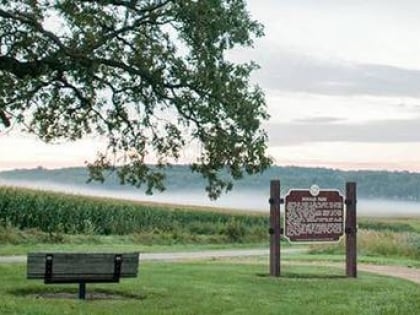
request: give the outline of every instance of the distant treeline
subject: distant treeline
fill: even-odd
[[[373,198],[407,200],[420,201],[420,173],[379,171],[345,171],[333,169],[321,168],[281,167],[273,167],[263,173],[253,176],[245,176],[242,180],[235,182],[234,190],[254,190],[267,191],[270,180],[275,179],[280,179],[282,184],[282,194],[286,193],[290,188],[307,188],[316,183],[322,188],[337,188],[344,191],[346,181],[356,181],[358,186],[358,196],[362,198]],[[6,181],[17,181],[34,182],[39,181],[70,185],[85,185],[87,180],[87,171],[83,168],[67,168],[52,170],[38,168],[27,170],[19,170],[0,172],[0,180]],[[203,190],[205,182],[199,175],[191,172],[188,166],[179,165],[168,169],[166,175],[166,186],[168,191],[193,190]],[[96,183],[90,183],[91,186],[114,190],[127,189],[136,189],[120,185],[115,175],[110,175],[108,179],[104,184]]]

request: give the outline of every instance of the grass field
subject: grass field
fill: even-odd
[[[93,294],[99,298],[86,301],[76,300],[76,285],[44,285],[41,281],[25,280],[25,266],[0,265],[0,314],[43,314],[210,314],[335,314],[356,314],[360,315],[389,314],[417,314],[420,309],[420,286],[406,281],[362,273],[357,280],[343,278],[343,270],[321,267],[284,266],[282,278],[271,278],[266,275],[266,264],[257,263],[247,260],[245,264],[240,261],[221,262],[167,263],[145,263],[141,265],[139,278],[124,280],[119,284],[88,285],[88,295]],[[107,299],[100,299],[100,294],[108,294]],[[114,294],[118,298],[110,298]]]
[[[74,251],[137,251],[144,252],[236,248],[268,248],[268,213],[251,213],[204,207],[184,207],[177,205],[148,203],[70,195],[10,187],[0,187],[0,251],[0,255],[25,254],[30,251],[53,251],[57,250]],[[384,259],[388,261],[420,261],[420,218],[370,218],[360,217],[358,221],[358,246],[359,256],[366,261]],[[325,255],[343,257],[344,246],[342,241],[340,244],[313,246],[310,251],[314,256]],[[290,246],[284,242],[282,246]]]
[[[344,262],[344,248],[342,243],[312,246],[309,253],[281,257],[289,262],[282,267],[282,277],[275,279],[267,276],[268,258],[264,257],[182,263],[141,262],[139,278],[122,280],[121,284],[102,284],[88,285],[88,293],[94,294],[88,301],[76,300],[77,285],[44,285],[42,281],[26,280],[25,265],[0,264],[0,314],[185,314],[339,314],[420,314],[420,286],[412,282],[360,272],[358,280],[343,278],[344,270],[323,266],[324,262]],[[173,205],[145,204],[85,197],[81,198],[59,194],[42,193],[28,190],[0,190],[0,255],[23,255],[30,251],[136,251],[145,252],[192,251],[208,249],[268,248],[268,214],[249,214],[237,212],[223,212],[219,209],[189,207],[185,209]],[[362,262],[420,267],[420,218],[358,218],[358,261]],[[293,260],[319,262],[310,266],[291,265]],[[282,247],[291,246],[282,241]],[[124,226],[128,233],[122,233]]]

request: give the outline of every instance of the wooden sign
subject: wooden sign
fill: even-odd
[[[313,185],[310,190],[290,190],[288,194],[285,198],[285,237],[292,242],[327,242],[337,241],[344,235],[344,199],[338,190],[320,190],[318,186]]]

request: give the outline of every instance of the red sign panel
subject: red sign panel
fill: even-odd
[[[324,190],[313,192],[309,190],[290,190],[285,199],[285,235],[290,241],[301,242],[328,241],[338,241],[344,233],[344,205],[343,198],[337,190]]]

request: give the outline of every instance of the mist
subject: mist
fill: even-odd
[[[0,180],[0,185],[20,187],[60,192],[78,195],[82,195],[127,200],[166,203],[181,205],[201,206],[205,206],[246,211],[269,212],[269,191],[265,192],[252,190],[235,190],[227,194],[223,194],[218,200],[214,201],[209,199],[204,190],[188,190],[168,191],[151,195],[146,195],[143,191],[128,187],[124,189],[105,189],[98,185],[69,185],[61,184],[45,181],[32,182],[5,180]],[[392,217],[420,217],[420,202],[374,199],[359,199],[357,205],[357,212],[359,216]],[[284,205],[281,205],[281,211],[284,211]]]

